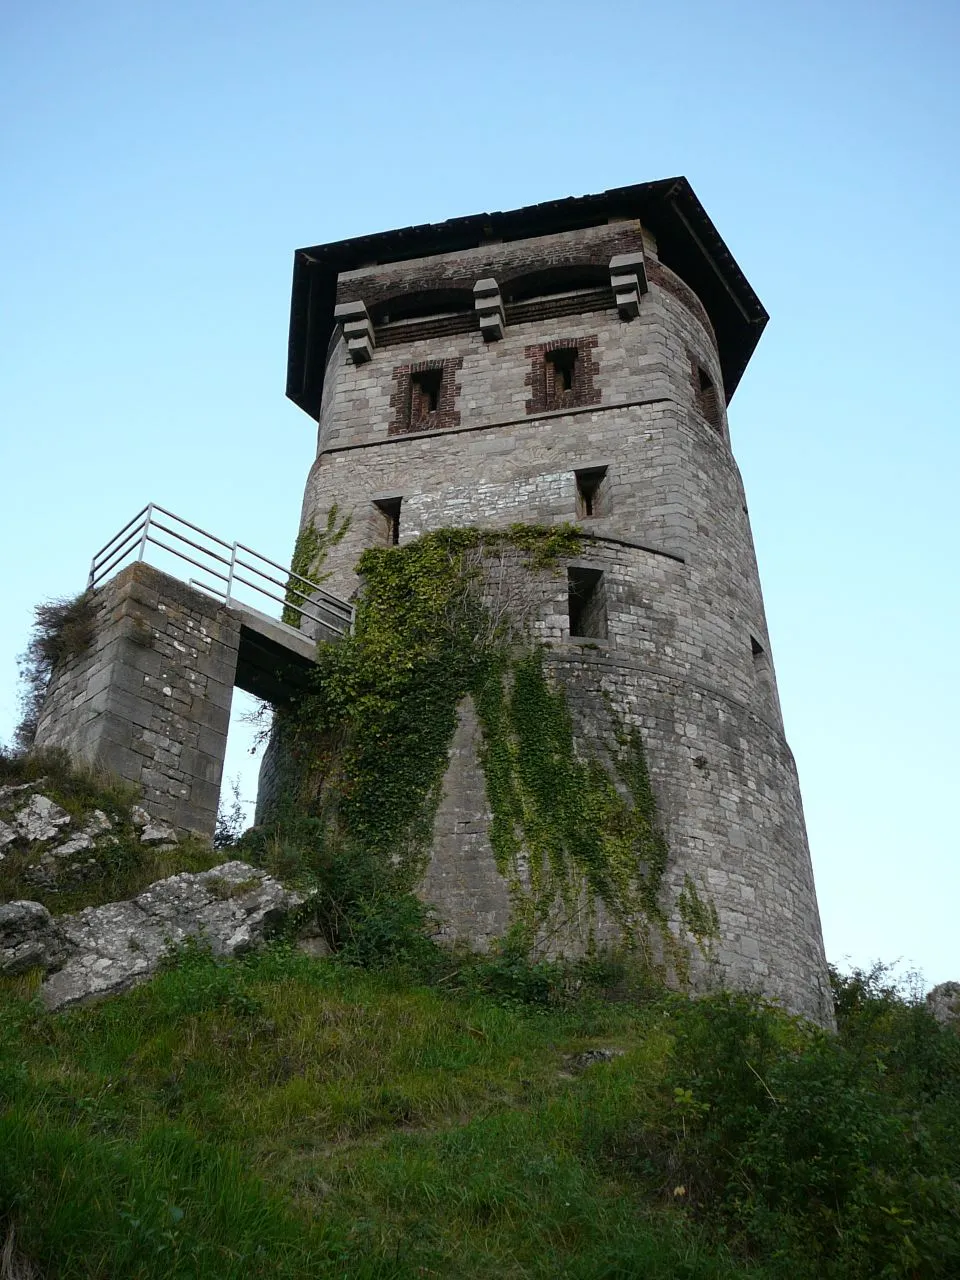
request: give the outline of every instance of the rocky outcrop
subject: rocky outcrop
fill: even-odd
[[[951,981],[938,984],[926,996],[926,1007],[941,1025],[952,1025],[960,1028],[960,983]]]
[[[204,872],[178,874],[157,882],[132,900],[113,903],[53,919],[39,903],[15,902],[0,908],[0,975],[40,968],[48,972],[39,992],[47,1009],[57,1009],[126,990],[151,976],[166,953],[189,938],[201,939],[216,956],[230,957],[254,949],[303,900],[264,872],[237,860]]]
[[[178,843],[178,837],[170,824],[156,819],[135,804],[129,812],[118,812],[112,819],[100,808],[76,818],[42,791],[45,779],[36,782],[0,787],[0,862],[14,854],[19,860],[22,884],[45,893],[69,891],[101,877],[112,862],[122,838],[127,844],[157,852],[173,849]]]
[[[16,901],[0,905],[0,976],[15,976],[36,968],[49,971],[59,968],[72,953],[72,946],[47,909],[38,903],[29,901]]]

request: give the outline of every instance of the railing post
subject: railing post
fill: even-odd
[[[231,604],[232,588],[237,557],[237,543],[233,542],[231,549],[230,564],[229,563],[226,593],[226,605]]]
[[[141,538],[137,560],[141,562],[144,558],[153,510],[153,503],[148,503],[145,519],[143,533]]]

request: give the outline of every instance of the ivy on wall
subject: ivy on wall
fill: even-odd
[[[640,734],[612,724],[613,770],[575,750],[573,725],[562,688],[551,685],[544,670],[543,651],[527,634],[522,613],[533,596],[526,574],[549,571],[579,551],[582,539],[577,528],[516,525],[503,530],[441,529],[404,546],[366,550],[356,567],[364,582],[353,633],[336,644],[320,645],[313,691],[278,720],[283,756],[293,774],[285,789],[299,811],[314,814],[332,847],[377,867],[377,875],[399,893],[412,890],[422,876],[430,851],[434,820],[461,700],[472,695],[483,734],[481,758],[492,815],[490,837],[497,866],[511,887],[516,931],[528,947],[561,915],[585,907],[591,917],[601,901],[628,941],[644,941],[653,928],[667,951],[674,944],[660,900],[669,851],[659,826]]]
[[[311,520],[300,531],[297,537],[291,562],[291,575],[288,579],[285,595],[287,603],[282,614],[282,622],[299,629],[302,615],[299,611],[310,599],[299,579],[304,578],[318,585],[331,575],[322,572],[322,567],[330,550],[341,542],[348,531],[350,524],[350,515],[338,523],[339,509],[337,504],[333,504],[328,513],[325,528],[320,531]]]
[[[534,936],[557,904],[572,910],[584,894],[589,903],[601,899],[628,938],[642,925],[666,925],[659,899],[669,851],[659,826],[640,735],[635,729],[625,736],[615,763],[620,788],[598,759],[581,759],[575,752],[573,726],[562,689],[551,687],[544,674],[541,650],[535,649],[507,663],[478,692],[478,710],[484,733],[482,759],[493,816],[489,835],[499,870],[511,884],[519,923]]]

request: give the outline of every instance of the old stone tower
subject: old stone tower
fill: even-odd
[[[581,740],[603,745],[611,706],[623,723],[640,727],[671,852],[667,891],[675,904],[690,885],[716,908],[719,927],[710,962],[700,957],[694,979],[757,988],[816,1019],[828,1017],[824,954],[796,771],[784,734],[744,491],[727,433],[727,407],[768,316],[688,184],[683,178],[647,183],[590,196],[399,230],[303,249],[295,257],[287,393],[319,425],[317,455],[306,484],[302,521],[322,526],[333,503],[352,515],[351,530],[326,561],[331,591],[351,595],[357,556],[368,545],[404,543],[440,526],[578,523],[585,532],[584,553],[539,587],[531,625],[547,648],[547,674],[564,687]],[[466,704],[450,757],[423,894],[437,905],[449,935],[484,944],[509,924],[509,899],[490,854],[476,721]]]

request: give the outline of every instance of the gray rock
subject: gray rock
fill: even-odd
[[[63,964],[72,951],[71,944],[45,907],[38,903],[20,900],[0,905],[0,975],[13,976],[38,967],[48,972]]]
[[[326,939],[316,926],[310,925],[299,933],[296,944],[298,950],[311,958],[320,959],[328,957],[332,954],[330,946]]]
[[[22,872],[22,880],[36,890],[54,892],[58,887],[58,879],[51,865],[43,865],[49,861],[44,858],[41,863],[25,867]]]
[[[22,838],[32,842],[44,842],[55,838],[63,827],[69,825],[71,819],[69,814],[45,795],[33,795],[27,804],[14,815],[13,824]]]
[[[949,981],[937,985],[926,995],[926,1004],[929,1011],[940,1024],[947,1025],[955,1025],[960,1026],[960,983]]]
[[[582,1072],[592,1065],[603,1062],[610,1062],[623,1055],[625,1050],[618,1048],[595,1048],[586,1050],[580,1053],[567,1056],[564,1060],[567,1069],[576,1073]]]
[[[90,816],[83,828],[84,833],[94,838],[104,833],[112,830],[113,825],[110,819],[102,810],[96,809]]]
[[[247,952],[263,940],[269,929],[282,921],[303,900],[260,870],[235,860],[206,872],[177,874],[155,883],[133,900],[114,903],[59,918],[58,924],[76,952],[66,965],[43,984],[40,995],[48,1009],[56,1009],[126,990],[150,977],[167,951],[190,937],[202,937],[216,956],[229,956]]]
[[[80,854],[96,850],[98,837],[113,829],[111,821],[101,810],[95,810],[86,823],[82,831],[53,846],[45,853],[36,867],[30,868],[25,872],[25,878],[33,885],[52,891],[56,890],[59,880],[83,881],[95,878],[100,871],[96,858],[89,858],[79,861],[68,861]],[[117,844],[116,837],[110,836],[105,840],[100,841],[102,845]]]
[[[140,806],[134,805],[131,810],[131,820],[134,827],[140,829],[146,827],[150,821],[150,815]]]
[[[17,838],[17,834],[15,830],[6,823],[0,820],[0,861],[4,855],[2,851]]]
[[[19,801],[14,798],[22,796],[23,792],[34,790],[38,785],[37,781],[28,783],[13,785],[7,785],[0,788],[0,810],[6,810],[12,808]]]
[[[45,862],[49,858],[60,860],[95,847],[93,839],[84,831],[69,838],[61,844],[52,847],[43,860]]]
[[[143,829],[140,839],[142,844],[154,845],[174,846],[179,842],[175,830],[171,824],[163,821],[150,819]]]

